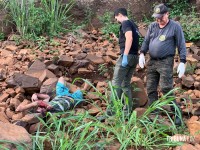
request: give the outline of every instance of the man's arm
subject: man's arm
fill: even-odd
[[[147,35],[146,33],[144,40],[142,44],[140,53],[147,54],[145,53],[149,50],[150,36],[151,30],[151,26],[150,24],[147,31]]]
[[[132,35],[132,31],[127,31],[125,34],[126,41],[125,42],[125,46],[124,55],[128,55],[131,47],[132,45],[133,38]]]
[[[180,62],[185,63],[186,63],[186,52],[187,54],[186,49],[185,40],[184,35],[182,29],[180,25],[177,25],[175,39],[176,37],[176,45],[178,48],[178,50],[180,58]]]

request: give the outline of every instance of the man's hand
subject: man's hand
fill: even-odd
[[[141,53],[139,57],[139,66],[142,68],[144,68],[145,62],[145,58],[143,53]]]
[[[185,64],[181,62],[178,67],[177,70],[178,77],[180,78],[184,75],[185,71]]]
[[[122,66],[125,67],[128,65],[128,60],[127,55],[124,54],[123,57],[122,62]]]

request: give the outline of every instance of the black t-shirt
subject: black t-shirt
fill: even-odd
[[[129,52],[129,54],[134,54],[134,55],[138,54],[139,39],[139,35],[138,31],[135,26],[134,26],[132,21],[128,20],[124,21],[123,21],[120,27],[119,43],[120,45],[120,53],[123,54],[125,49],[125,40],[126,42],[125,33],[128,31],[132,31],[132,35],[133,39],[131,48]]]

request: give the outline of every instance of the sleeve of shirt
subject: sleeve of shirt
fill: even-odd
[[[132,31],[132,28],[131,23],[127,22],[123,22],[125,23],[122,23],[122,29],[123,33],[126,33],[128,31]]]
[[[186,53],[186,48],[184,34],[180,25],[177,25],[176,31],[175,35],[176,34],[175,36],[176,40],[176,45],[178,48],[178,50],[180,58],[180,62],[181,62],[185,63],[186,61],[186,55],[187,51]]]
[[[151,25],[149,25],[146,36],[145,37],[141,47],[141,53],[142,53],[146,54],[149,49],[149,45],[150,39],[151,27],[152,29]]]

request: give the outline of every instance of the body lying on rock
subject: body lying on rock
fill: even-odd
[[[87,90],[89,85],[86,82],[84,85],[83,89],[77,89],[74,93],[70,93],[69,90],[69,88],[65,86],[65,81],[63,77],[60,77],[57,83],[56,88],[56,97],[51,100],[50,102],[50,96],[46,94],[36,93],[33,94],[31,99],[32,101],[32,103],[25,105],[19,105],[16,110],[17,111],[24,111],[31,108],[36,107],[38,107],[37,112],[44,113],[48,111],[49,112],[63,112],[71,109],[79,103],[83,101],[83,95],[82,91],[86,91]]]

